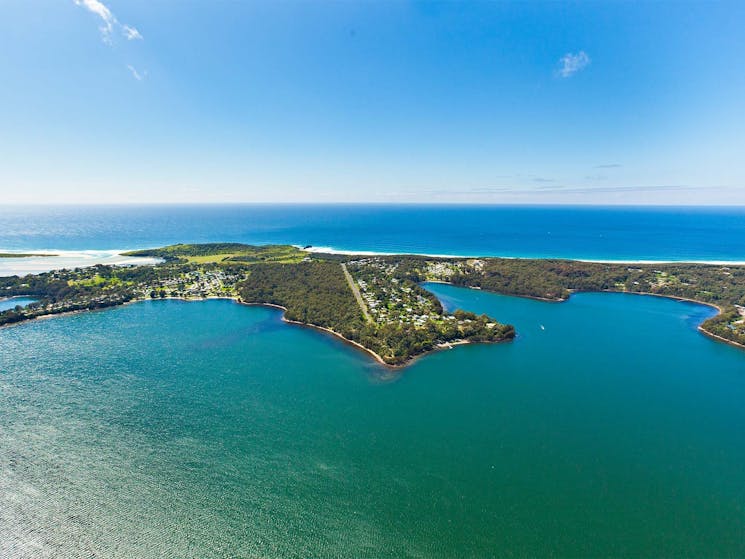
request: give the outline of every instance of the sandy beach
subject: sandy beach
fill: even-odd
[[[709,260],[633,260],[589,259],[565,257],[550,257],[482,255],[446,254],[435,254],[425,253],[403,252],[361,251],[336,249],[328,246],[317,246],[305,247],[294,245],[298,248],[310,253],[318,253],[368,257],[377,256],[400,256],[404,255],[454,259],[485,259],[489,258],[514,259],[557,260],[571,260],[581,262],[616,264],[638,264],[642,265],[661,264],[695,264],[733,266],[745,265],[745,261]]]
[[[11,254],[16,253],[26,255],[31,254],[35,256],[4,257],[0,259],[0,276],[5,276],[37,274],[59,269],[70,269],[93,266],[98,264],[113,265],[150,265],[158,263],[160,259],[149,257],[134,257],[122,255],[127,250],[82,250],[78,251],[46,249],[42,250],[25,250],[21,251],[5,250],[0,250],[1,253]],[[51,253],[55,256],[47,256]]]

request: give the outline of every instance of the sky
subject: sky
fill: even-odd
[[[510,2],[301,1],[4,0],[0,6],[0,203],[142,203],[317,202],[745,205],[745,2]]]

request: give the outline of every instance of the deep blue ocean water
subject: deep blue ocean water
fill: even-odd
[[[0,207],[0,250],[56,249],[61,250],[126,249],[153,247],[175,243],[231,241],[260,244],[275,243],[322,246],[342,250],[484,256],[554,257],[605,260],[712,260],[745,261],[745,208],[636,208],[500,206],[252,205],[168,206]]]

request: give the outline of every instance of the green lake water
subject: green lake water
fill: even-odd
[[[707,307],[657,298],[615,294],[578,294],[562,305],[507,297],[443,285],[428,285],[447,305],[485,313],[517,326],[519,337],[511,344],[462,346],[423,357],[399,374],[387,373],[358,351],[320,332],[281,323],[279,311],[221,301],[196,302],[160,301],[56,318],[0,329],[0,557],[197,557],[373,557],[648,556],[745,557],[745,352],[704,338],[694,327],[713,311]]]

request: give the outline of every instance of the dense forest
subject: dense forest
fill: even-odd
[[[346,337],[353,338],[363,324],[361,311],[349,287],[339,264],[329,262],[316,261],[293,265],[281,265],[259,264],[252,266],[248,278],[237,285],[237,290],[242,300],[251,303],[270,303],[285,307],[287,319],[333,329]]]
[[[720,305],[745,304],[745,267],[729,267],[689,264],[626,265],[557,260],[484,259],[481,268],[470,266],[452,277],[451,281],[457,285],[476,286],[501,293],[555,299],[564,299],[573,291],[622,291],[652,293],[696,300]]]

